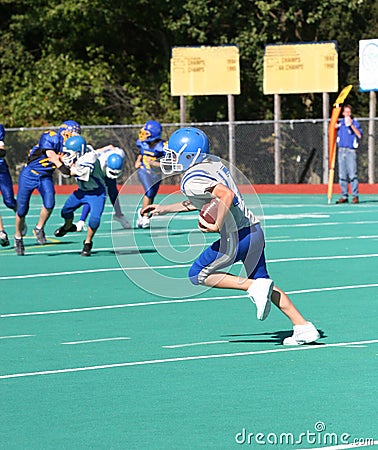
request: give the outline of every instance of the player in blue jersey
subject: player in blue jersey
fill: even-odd
[[[4,126],[0,123],[0,188],[5,206],[14,211],[16,211],[16,200],[14,194],[12,181],[8,166],[5,159],[6,153],[4,141],[5,139],[5,131]],[[4,229],[2,219],[0,214],[0,246],[8,246],[9,242],[8,235]]]
[[[75,177],[78,183],[78,189],[72,193],[66,201],[62,209],[61,214],[65,221],[63,225],[54,232],[55,236],[62,237],[67,233],[77,231],[76,226],[73,222],[74,216],[74,211],[85,205],[89,205],[90,213],[87,234],[81,254],[83,256],[90,256],[93,244],[93,238],[100,224],[101,218],[104,208],[106,197],[104,174],[99,161],[95,152],[88,148],[85,139],[81,136],[75,136],[68,139],[65,146],[63,160],[66,165],[70,167],[70,174]]]
[[[75,135],[79,135],[81,131],[80,126],[77,122],[69,120],[62,123],[57,133],[51,130],[43,132],[37,145],[32,148],[29,153],[27,162],[19,175],[18,187],[16,221],[15,244],[15,248],[17,255],[24,255],[25,251],[22,236],[22,232],[25,222],[25,218],[29,210],[30,198],[34,189],[37,189],[42,198],[43,204],[38,222],[33,230],[33,232],[39,244],[44,244],[47,242],[44,230],[45,225],[52,212],[55,205],[55,190],[52,176],[55,169],[60,170],[64,176],[70,176],[70,169],[61,161],[62,155],[63,145],[68,138]]]
[[[2,194],[4,203],[6,207],[16,212],[16,204],[17,206],[15,195],[14,197],[13,185],[8,166],[5,159],[6,151],[4,142],[5,136],[5,131],[4,126],[0,123],[0,190]]]
[[[135,168],[138,169],[138,177],[144,188],[145,192],[142,203],[142,207],[138,212],[137,222],[136,224],[138,228],[148,228],[151,223],[147,214],[141,214],[141,210],[152,204],[159,189],[161,182],[161,172],[159,160],[164,156],[164,146],[165,142],[162,138],[162,127],[160,123],[154,120],[149,120],[144,124],[139,133],[139,139],[135,142],[139,150],[139,154],[135,163]]]
[[[108,196],[114,208],[114,212],[113,219],[121,224],[124,229],[130,229],[131,225],[130,223],[122,212],[119,202],[118,197],[117,179],[121,177],[126,156],[124,150],[111,144],[98,149],[92,149],[96,154],[100,163],[105,179],[105,183]],[[89,204],[84,204],[80,219],[76,224],[77,231],[82,231],[85,227],[85,222],[89,214],[90,210]],[[87,147],[91,147],[88,144]]]
[[[284,291],[275,286],[268,274],[264,252],[265,243],[264,234],[257,218],[246,206],[236,184],[229,171],[218,158],[209,154],[209,142],[205,133],[196,128],[189,127],[177,130],[170,136],[165,155],[160,161],[162,171],[166,174],[182,173],[181,190],[188,199],[183,202],[167,205],[151,205],[142,211],[147,214],[159,215],[199,210],[213,198],[219,198],[219,207],[215,224],[206,224],[206,232],[220,232],[220,238],[202,252],[189,270],[189,278],[193,284],[226,289],[235,289],[244,291],[257,308],[257,319],[264,320],[268,317],[272,301],[291,321],[294,328],[294,334],[283,341],[284,345],[299,345],[316,341],[319,337],[319,333],[312,323],[305,320]],[[224,272],[225,268],[231,266],[238,261],[242,261],[247,274],[247,278]]]

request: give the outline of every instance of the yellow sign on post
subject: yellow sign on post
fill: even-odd
[[[268,45],[265,47],[264,62],[264,94],[291,94],[300,93],[335,92],[338,90],[338,54],[335,42],[321,42],[317,43],[309,43]]]
[[[200,47],[176,47],[172,48],[172,56],[170,64],[171,70],[171,96],[219,95],[240,94],[240,82],[239,51],[237,46],[220,46],[214,47],[202,46]]]

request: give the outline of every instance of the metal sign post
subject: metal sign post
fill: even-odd
[[[264,62],[264,95],[274,94],[274,119],[275,177],[275,183],[279,184],[281,180],[280,168],[281,164],[281,134],[279,120],[281,120],[280,99],[280,94],[323,93],[323,119],[328,118],[329,110],[329,101],[326,93],[338,91],[338,56],[335,42],[298,43],[288,44],[270,44],[265,47]],[[327,182],[328,172],[328,155],[327,122],[326,119],[323,129],[323,182]]]

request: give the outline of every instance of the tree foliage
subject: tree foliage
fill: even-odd
[[[179,121],[179,101],[170,96],[169,61],[172,46],[222,45],[227,44],[238,45],[240,53],[242,95],[236,97],[236,115],[238,120],[271,119],[273,111],[272,96],[263,96],[263,57],[265,44],[332,40],[337,42],[339,54],[339,85],[354,84],[352,100],[358,103],[358,112],[367,114],[368,102],[366,94],[358,93],[358,40],[373,38],[378,16],[378,6],[376,0],[320,0],[316,3],[303,0],[289,0],[216,2],[207,0],[165,0],[160,2],[120,0],[0,0],[0,100],[3,108],[0,120],[9,126],[39,126],[56,123],[71,117],[88,124],[113,123],[139,123],[151,117],[167,122]],[[227,102],[223,96],[187,98],[190,120],[227,120]],[[283,118],[321,117],[321,96],[317,94],[283,96]]]

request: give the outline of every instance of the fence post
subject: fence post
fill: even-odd
[[[186,100],[185,96],[181,95],[180,98],[180,123],[182,127],[185,122],[186,122]]]
[[[375,134],[374,132],[375,124],[374,120],[376,112],[376,95],[375,91],[370,91],[369,115],[368,136],[368,180],[369,184],[374,184],[374,175],[375,161],[374,148]]]
[[[280,127],[281,113],[281,109],[280,94],[274,94],[274,165],[275,175],[274,173],[275,184],[281,184],[281,167],[280,169],[281,161],[281,153],[280,146],[281,138]]]
[[[235,123],[234,98],[232,94],[227,95],[228,103],[228,116],[229,124],[228,122],[229,146],[229,156],[230,170],[231,176],[235,177],[235,163],[236,165],[235,156]]]
[[[329,113],[330,115],[329,108],[329,93],[323,93],[323,136],[322,143],[323,141],[323,183],[326,184],[328,183],[328,176],[329,172],[328,170],[329,166],[328,157],[328,133]]]

